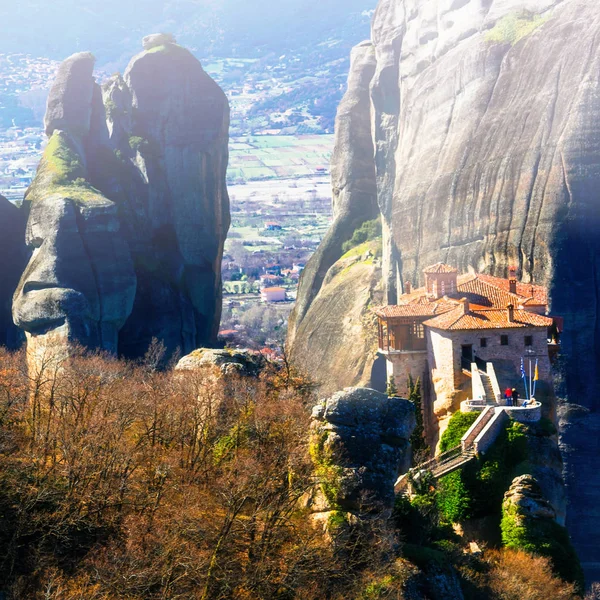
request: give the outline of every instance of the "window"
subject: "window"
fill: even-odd
[[[480,347],[482,348],[486,348],[487,346],[487,338],[481,338],[480,341]]]
[[[526,347],[530,347],[533,346],[533,336],[525,336],[525,345]]]
[[[508,335],[501,335],[500,340],[501,345],[504,346],[508,346],[509,344],[509,340]]]
[[[421,339],[424,339],[425,336],[424,331],[424,327],[422,323],[413,323],[413,327],[412,332],[413,337]]]

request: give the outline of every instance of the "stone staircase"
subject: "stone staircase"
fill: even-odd
[[[496,404],[496,395],[494,391],[490,377],[487,373],[480,371],[481,379],[485,393],[485,397],[484,398],[487,404]]]
[[[419,473],[426,471],[432,474],[433,478],[436,480],[455,471],[461,469],[477,457],[479,444],[482,442],[481,438],[486,435],[486,427],[493,421],[504,415],[503,411],[497,413],[494,406],[487,406],[462,438],[461,445],[454,448],[414,467],[396,481],[395,488],[396,494],[410,496],[409,482],[411,477],[418,477]],[[491,444],[496,437],[499,429],[495,428],[487,434],[490,439],[486,441],[486,447]]]
[[[459,446],[451,450],[437,456],[412,468],[409,472],[401,476],[397,481],[395,485],[395,490],[396,494],[409,495],[409,475],[418,476],[418,473],[426,471],[431,473],[436,480],[457,470],[462,468],[476,458],[476,453],[473,446],[465,449]]]

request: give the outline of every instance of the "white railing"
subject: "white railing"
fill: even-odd
[[[479,434],[493,417],[495,410],[493,406],[486,406],[475,422],[471,426],[464,435],[461,440],[461,446],[463,451],[465,451],[471,447]]]
[[[471,363],[472,387],[472,395],[474,400],[483,400],[486,398],[486,394],[485,390],[479,369],[476,363]]]
[[[495,397],[495,401],[500,404],[502,397],[502,393],[497,377],[493,363],[487,362],[486,368],[487,374],[490,380]]]

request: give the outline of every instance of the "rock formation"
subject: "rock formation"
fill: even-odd
[[[373,160],[374,150],[371,131],[369,86],[376,67],[374,48],[368,41],[354,49],[347,91],[338,110],[336,121],[336,136],[331,168],[333,191],[333,224],[316,252],[311,258],[301,276],[300,293],[289,323],[287,341],[293,361],[311,374],[322,387],[322,393],[331,393],[349,386],[374,386],[372,374],[376,353],[369,307],[380,300],[381,265],[372,261],[362,261],[356,251],[346,260],[342,248],[360,225],[378,216],[375,166]],[[371,247],[363,251],[380,254]],[[331,311],[341,318],[331,319]]]
[[[408,469],[410,458],[410,436],[415,426],[414,407],[410,402],[382,394],[373,390],[362,388],[349,388],[323,401],[313,409],[313,424],[311,452],[317,473],[322,482],[323,497],[321,503],[317,503],[315,510],[326,514],[332,510],[355,513],[367,510],[371,507],[388,507],[394,505],[394,485],[400,473]]]
[[[185,353],[215,340],[220,317],[221,295],[220,265],[225,237],[229,226],[229,204],[225,181],[228,156],[229,107],[225,95],[189,51],[177,45],[170,35],[156,34],[143,39],[145,51],[133,58],[123,77],[115,76],[101,88],[93,79],[94,57],[88,53],[75,54],[61,65],[49,97],[45,124],[49,142],[24,204],[28,216],[27,241],[33,254],[16,293],[13,310],[15,322],[27,332],[29,344],[40,346],[76,341],[89,348],[101,348],[130,357],[142,356],[154,336],[163,341],[170,354],[178,348]]]
[[[380,242],[363,244],[335,262],[328,270],[320,291],[312,301],[306,315],[295,328],[295,342],[291,346],[291,361],[302,368],[314,380],[322,394],[330,394],[347,386],[364,387],[376,387],[384,392],[386,383],[385,364],[378,364],[384,372],[378,373],[376,365],[377,350],[376,325],[371,307],[381,303],[381,260],[375,255],[380,254]],[[332,311],[343,318],[332,318]]]
[[[182,358],[178,363],[175,369],[177,371],[191,371],[206,368],[217,367],[223,375],[239,375],[247,377],[257,377],[265,369],[267,362],[265,358],[260,354],[242,350],[233,350],[197,349],[190,354]]]
[[[14,348],[19,344],[19,330],[14,326],[11,314],[12,298],[25,264],[25,249],[24,238],[25,222],[18,208],[1,195],[0,198],[0,345]]]
[[[339,106],[335,128],[336,134],[331,166],[333,193],[333,223],[318,249],[306,266],[302,274],[302,286],[303,294],[299,297],[290,320],[288,341],[292,345],[298,328],[304,320],[311,321],[307,314],[314,299],[321,288],[329,270],[342,255],[342,246],[362,223],[378,216],[375,174],[373,159],[374,150],[371,134],[369,85],[375,71],[376,62],[373,45],[367,42],[354,49],[351,61],[352,66],[348,83],[348,90]]]
[[[383,225],[383,279],[386,301],[394,304],[406,280],[418,285],[423,266],[442,261],[465,271],[470,269],[506,277],[509,264],[518,266],[521,279],[549,286],[552,313],[565,317],[566,328],[562,337],[565,395],[597,412],[600,384],[599,251],[597,190],[600,184],[600,116],[597,99],[600,88],[600,15],[593,0],[381,0],[373,18],[372,41],[376,62],[367,109],[357,103],[354,119],[370,119],[372,136],[363,143],[366,152],[374,147],[378,206]],[[312,299],[323,290],[318,278],[302,278],[299,294],[299,315],[310,313]],[[569,520],[585,519],[574,496]],[[600,550],[583,558],[591,563],[600,563]],[[600,536],[600,517],[587,524]],[[297,326],[291,333],[292,346],[299,343]],[[331,305],[331,319],[345,319]],[[568,463],[577,469],[577,450]],[[353,173],[349,159],[345,171]]]
[[[556,519],[556,514],[552,506],[544,497],[537,481],[530,475],[524,475],[514,479],[508,491],[506,492],[503,503],[503,511],[514,513],[518,525],[527,519]]]

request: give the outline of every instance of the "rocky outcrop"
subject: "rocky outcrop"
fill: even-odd
[[[418,285],[424,266],[442,261],[464,272],[470,269],[505,277],[509,265],[517,265],[521,279],[549,286],[551,313],[565,317],[565,331],[562,337],[565,396],[597,411],[600,385],[599,263],[600,239],[597,234],[600,218],[596,198],[600,180],[600,111],[597,99],[600,88],[600,14],[592,0],[465,0],[450,3],[439,0],[381,0],[373,18],[372,39],[376,60],[367,113],[358,106],[354,111],[370,116],[379,211],[383,224],[383,279],[387,303],[395,303],[405,280]],[[311,298],[311,282],[303,279],[299,297]],[[578,460],[576,443],[567,463],[576,470]],[[571,512],[577,520],[579,499],[572,498]],[[581,465],[593,459],[582,446]],[[584,558],[591,563],[600,563],[600,553]],[[343,320],[346,316],[331,310],[331,319]],[[595,518],[594,532],[600,536],[600,522]]]
[[[530,475],[524,475],[514,479],[508,491],[506,492],[503,503],[503,511],[514,514],[518,525],[526,519],[556,519],[556,514],[552,506],[544,497],[540,487],[535,478]]]
[[[395,398],[364,388],[349,388],[323,401],[313,409],[313,418],[311,452],[317,473],[322,482],[323,501],[318,508],[320,512],[337,511],[359,513],[374,507],[391,507],[394,501],[394,485],[400,473],[407,471],[410,460],[410,436],[415,426],[414,406],[406,400]]]
[[[267,362],[265,358],[260,354],[242,350],[231,350],[199,349],[194,351],[189,355],[182,358],[176,366],[175,371],[191,371],[217,367],[223,375],[238,375],[248,377],[257,377],[265,369]]]
[[[18,329],[14,326],[11,313],[12,298],[25,264],[25,249],[24,238],[25,222],[18,208],[1,195],[0,197],[0,345],[7,346],[14,349],[19,343],[20,337]]]
[[[318,384],[321,394],[330,394],[346,387],[375,387],[381,391],[385,390],[386,374],[377,372],[377,366],[386,367],[377,363],[377,352],[376,325],[370,307],[381,303],[381,263],[377,256],[380,252],[380,242],[372,242],[357,247],[336,262],[328,271],[321,287],[300,324],[296,326],[295,342],[291,345],[290,360],[304,370]],[[332,318],[332,314],[343,316],[343,318]]]
[[[93,76],[93,69],[95,62],[94,56],[88,52],[73,55],[64,61],[59,67],[49,94],[44,122],[46,135],[50,138],[56,129],[65,130],[83,137],[89,133],[94,89],[96,85]]]
[[[375,166],[373,162],[374,149],[371,134],[369,86],[375,71],[376,62],[373,45],[367,42],[354,49],[352,56],[352,68],[348,83],[348,90],[339,108],[336,121],[336,136],[332,162],[333,208],[334,219],[331,228],[303,271],[296,304],[289,321],[287,345],[293,362],[311,375],[321,387],[321,392],[326,394],[350,386],[374,387],[375,383],[374,369],[376,354],[373,325],[369,307],[380,300],[381,271],[379,262],[361,259],[361,254],[355,251],[350,257],[344,257],[343,246],[361,224],[377,217]],[[372,246],[361,250],[372,255],[381,253]]]
[[[220,264],[224,241],[230,223],[226,180],[229,108],[224,94],[189,51],[177,45],[171,37],[154,35],[143,41],[147,49],[132,60],[124,77],[116,76],[100,88],[93,78],[93,56],[88,53],[73,55],[62,64],[50,93],[45,121],[49,142],[23,206],[28,216],[27,242],[33,253],[15,296],[13,311],[15,322],[28,333],[28,344],[44,347],[78,342],[88,348],[101,348],[130,357],[142,356],[154,337],[162,341],[170,354],[178,349],[185,353],[216,340],[221,305]]]

